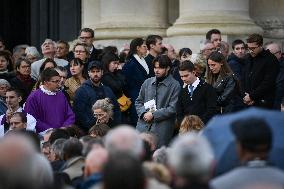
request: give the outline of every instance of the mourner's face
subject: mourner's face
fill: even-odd
[[[212,34],[211,37],[211,41],[214,45],[216,47],[220,47],[221,45],[221,40],[222,42],[221,35],[219,34]]]
[[[262,46],[257,44],[258,43],[254,42],[252,43],[247,43],[248,48],[249,52],[250,53],[252,57],[256,57],[262,50]]]
[[[56,50],[53,42],[48,40],[46,40],[42,45],[42,53],[45,54],[51,53],[55,53]]]
[[[84,63],[88,57],[88,55],[84,46],[80,45],[77,45],[74,50],[74,57],[77,58],[81,59]]]
[[[186,84],[189,85],[193,83],[194,83],[194,82],[196,79],[196,75],[195,71],[189,72],[191,71],[186,70],[184,71],[179,71],[180,76],[182,81]]]
[[[141,56],[139,57],[144,56],[142,57],[146,56],[147,52],[147,47],[145,41],[141,46],[137,46],[137,52],[138,56]]]
[[[103,73],[104,72],[100,69],[93,67],[95,68],[93,68],[88,72],[89,76],[93,83],[97,84],[100,83]]]
[[[19,115],[15,115],[11,117],[10,122],[10,130],[18,130],[26,128],[26,123],[23,122],[21,117]]]
[[[208,66],[210,70],[213,74],[218,74],[219,73],[221,68],[223,64],[218,62],[216,62],[212,60],[209,59],[208,62]]]
[[[162,40],[158,39],[157,38],[155,45],[151,44],[150,46],[152,50],[153,49],[156,53],[161,53],[162,49]]]
[[[238,44],[236,45],[235,46],[233,52],[238,58],[243,58],[245,55],[245,50],[246,52],[245,47],[245,45],[243,44]]]
[[[56,57],[60,58],[64,58],[68,54],[69,50],[65,44],[63,43],[57,43],[56,50]]]
[[[107,112],[103,111],[103,110],[99,108],[94,110],[94,115],[96,118],[98,123],[105,124],[107,124],[109,121],[110,117]]]
[[[61,70],[55,70],[59,73],[60,79],[60,87],[63,87],[67,78],[67,72],[59,71]]]
[[[182,54],[180,58],[181,62],[188,60],[190,60],[191,56],[189,53],[186,53]]]
[[[27,76],[31,74],[31,68],[30,64],[29,64],[24,61],[22,61],[19,67],[18,69],[17,67],[17,70],[20,74],[25,75]]]
[[[119,61],[111,61],[109,64],[108,68],[109,72],[113,72],[117,70],[119,65]]]
[[[83,71],[84,67],[84,66],[79,64],[75,64],[73,60],[70,65],[70,71],[72,76],[80,75]]]
[[[81,42],[85,44],[89,47],[90,47],[92,46],[94,41],[94,36],[93,38],[90,32],[86,32],[82,31],[80,34],[79,39]]]
[[[8,63],[7,59],[3,56],[0,56],[0,71],[6,71],[7,69]]]
[[[58,76],[53,76],[49,81],[45,81],[44,84],[44,85],[47,89],[48,90],[52,91],[53,92],[59,91],[58,90],[60,87],[61,78]]]
[[[9,107],[14,108],[18,106],[19,106],[20,101],[21,103],[22,98],[18,96],[17,95],[15,91],[10,91],[6,92],[6,102],[8,106]]]
[[[163,77],[167,75],[170,68],[169,67],[167,68],[163,68],[159,67],[159,62],[155,62],[154,67],[154,72],[156,77],[159,78]]]

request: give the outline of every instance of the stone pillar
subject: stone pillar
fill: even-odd
[[[163,0],[100,0],[100,22],[96,28],[96,39],[100,40],[119,39],[132,39],[136,37],[144,37],[150,34],[157,34],[162,36],[166,36],[166,30],[168,26],[167,7],[167,1]]]
[[[82,0],[82,5],[81,3],[82,9],[81,7],[82,13],[82,28],[88,27],[89,28],[95,29],[97,25],[100,21],[100,0]]]
[[[181,48],[186,46],[193,49],[195,52],[199,50],[199,43],[201,39],[205,39],[205,35],[209,30],[214,28],[219,29],[222,33],[222,39],[231,43],[236,37],[241,38],[245,38],[248,34],[255,33],[263,33],[262,29],[253,22],[249,15],[249,0],[180,0],[179,9],[180,9],[180,13],[179,17],[173,25],[172,27],[168,28],[167,35],[171,38],[176,38],[174,39],[169,39],[170,43],[172,40],[176,48]]]
[[[255,20],[256,23],[264,29],[264,36],[265,38],[276,39],[284,39],[284,1],[282,0],[272,0],[268,1],[264,0],[251,0],[250,3],[250,13],[251,17]]]

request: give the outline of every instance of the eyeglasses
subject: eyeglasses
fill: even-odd
[[[91,36],[85,37],[81,36],[78,38],[82,40],[87,39],[91,39],[92,37]]]
[[[248,47],[248,50],[253,51],[261,46],[257,46],[255,47]]]

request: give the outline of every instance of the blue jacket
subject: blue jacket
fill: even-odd
[[[92,109],[92,107],[97,100],[104,98],[109,98],[111,99],[114,106],[114,120],[116,123],[120,123],[121,117],[121,116],[117,99],[110,88],[102,84],[98,87],[102,89],[104,94],[102,94],[103,96],[98,97],[98,94],[96,94],[95,86],[92,84],[91,80],[87,80],[87,81],[83,83],[81,87],[78,88],[75,94],[73,107],[74,113],[75,111],[76,121],[77,125],[85,131],[87,131],[96,123],[96,119],[93,114]]]
[[[137,97],[138,97],[140,89],[143,83],[149,76],[146,71],[140,63],[132,56],[129,60],[123,67],[122,72],[125,77],[127,85],[127,90],[128,96],[134,104]]]
[[[234,53],[231,53],[228,58],[228,63],[231,69],[237,78],[240,80],[243,73],[244,66],[245,60],[245,59],[238,58]]]

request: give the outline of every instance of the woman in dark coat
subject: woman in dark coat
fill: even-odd
[[[206,82],[210,84],[215,88],[217,95],[217,105],[219,108],[219,112],[222,113],[226,113],[235,111],[240,109],[241,98],[239,94],[240,94],[239,89],[239,82],[228,65],[225,58],[221,53],[216,51],[216,52],[211,53],[211,54],[208,59],[207,66]]]
[[[144,61],[144,56],[146,56],[147,51],[147,47],[144,40],[141,38],[136,38],[131,41],[130,46],[130,50],[127,59],[127,61],[123,67],[122,72],[125,77],[126,80],[127,92],[128,97],[131,98],[132,103],[133,107],[130,111],[131,111],[131,124],[136,125],[138,117],[134,106],[135,101],[139,94],[140,89],[143,83],[149,76],[149,69],[147,64],[145,60]]]
[[[22,102],[25,102],[27,98],[31,92],[36,82],[31,76],[31,63],[26,59],[24,59],[20,58],[15,64],[16,73],[16,77],[11,80],[11,85],[16,88],[20,90],[22,92],[23,98]]]

